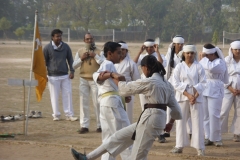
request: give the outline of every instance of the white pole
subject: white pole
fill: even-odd
[[[31,93],[31,88],[32,82],[31,84],[32,79],[32,75],[33,63],[34,58],[35,46],[36,32],[36,28],[37,20],[38,12],[36,9],[35,13],[35,17],[34,32],[33,40],[32,55],[31,63],[30,74],[30,83],[28,91],[28,96],[27,109],[26,124],[25,131],[25,135],[27,135],[28,121],[29,106]]]
[[[224,42],[225,44],[224,39],[225,35],[225,31],[223,31],[223,49],[224,47]]]
[[[115,30],[113,28],[113,43],[115,40]]]
[[[25,107],[26,109],[25,100],[25,84],[23,79],[22,83],[23,81],[23,116],[24,114],[23,119],[23,123],[24,121],[23,126],[23,133],[25,136],[25,119],[26,121],[25,116],[26,112],[24,111],[26,111]]]
[[[68,44],[70,41],[70,28],[68,28]]]

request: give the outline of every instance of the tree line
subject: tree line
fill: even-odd
[[[211,41],[213,40],[218,41],[222,35],[223,30],[230,32],[236,33],[240,32],[240,0],[69,0],[0,0],[1,5],[0,14],[0,24],[1,38],[7,37],[11,33],[20,38],[26,33],[31,32],[33,29],[35,10],[38,10],[38,21],[40,27],[70,28],[75,31],[83,31],[87,32],[90,29],[98,29],[102,30],[107,29],[113,29],[121,31],[142,31],[147,39],[150,32],[156,32],[156,35],[160,35],[162,41],[170,41],[173,36],[177,34],[183,35],[187,41],[192,42]]]

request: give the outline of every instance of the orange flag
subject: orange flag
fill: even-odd
[[[36,93],[37,101],[40,101],[42,98],[43,91],[44,91],[46,86],[47,80],[47,74],[46,69],[45,60],[42,49],[41,39],[39,30],[38,25],[38,23],[36,23],[36,32],[34,50],[33,70],[35,79],[38,80],[38,86],[36,86]]]

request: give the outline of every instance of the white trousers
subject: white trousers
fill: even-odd
[[[192,134],[192,126],[191,117],[189,117],[187,123],[187,132],[188,134]],[[170,123],[169,122],[171,119],[171,113],[170,115],[171,111],[171,108],[167,107],[167,112],[166,110],[167,117],[166,115],[167,119],[166,117],[166,123]],[[174,126],[171,131],[174,131],[175,130]]]
[[[131,155],[131,156],[122,160],[146,160],[147,158],[148,153],[151,148],[153,143],[155,140],[157,136],[159,136],[165,127],[166,121],[165,123],[166,117],[165,111],[164,111],[160,109],[150,108],[152,109],[146,109],[142,115],[137,127],[136,127],[136,123],[131,124],[131,125],[120,130],[116,132],[110,137],[102,144],[107,151],[114,157],[115,157],[120,153],[126,148],[133,144]],[[134,142],[131,138],[134,132],[135,128],[136,128],[136,136]]]
[[[234,114],[231,126],[230,132],[231,132],[238,135],[240,134],[240,95],[235,96],[231,93],[225,93],[224,96],[221,111],[220,115],[221,123],[221,129],[222,133],[227,133],[228,131],[228,123],[229,113],[232,106],[233,104],[234,108]]]
[[[131,96],[131,101],[128,103],[126,103],[126,111],[131,125],[133,122],[132,123],[133,119],[133,112],[134,100],[134,96]]]
[[[96,83],[93,81],[89,81],[82,78],[80,78],[80,83],[79,87],[80,95],[80,126],[85,128],[89,128],[90,122],[90,108],[89,103],[90,95],[91,93],[94,108],[95,112],[97,127],[97,128],[101,128],[99,115],[100,113],[100,109],[98,101],[98,89]]]
[[[126,112],[122,103],[121,97],[117,96],[109,96],[104,98],[104,99],[108,101],[108,104],[112,104],[114,106],[106,106],[104,100],[103,102],[103,98],[100,103],[100,119],[102,130],[102,142],[105,143],[110,136],[111,136],[117,131],[121,129],[130,125],[130,123]],[[127,159],[127,157],[129,157],[131,149],[130,148],[126,148],[120,155],[123,160]],[[108,153],[106,153],[102,155],[101,159],[104,160],[115,160],[115,157],[112,156]]]
[[[220,119],[220,115],[222,103],[222,98],[212,98],[207,96],[203,96],[203,100],[204,116],[204,123],[205,139],[209,139],[209,140],[214,142],[216,141],[220,141],[221,139],[221,130]]]
[[[184,102],[179,102],[182,114],[182,119],[180,120],[176,120],[176,147],[182,147],[189,146],[189,138],[187,130],[187,126],[189,126],[189,118],[191,117],[192,130],[191,147],[193,147],[197,149],[205,149],[204,140],[203,121],[203,108],[202,103],[197,103],[193,105],[190,104],[189,101],[182,101]]]
[[[50,94],[51,103],[53,112],[52,116],[55,117],[60,117],[61,114],[59,110],[59,105],[58,101],[59,97],[59,94],[62,93],[62,104],[64,112],[66,117],[70,117],[73,116],[72,96],[72,93],[71,80],[70,80],[68,75],[64,75],[66,76],[58,76],[54,77],[52,76],[48,76],[48,86]]]
[[[188,134],[192,134],[192,124],[191,117],[189,117],[187,123],[187,132]],[[202,107],[203,107],[203,106],[202,105]]]
[[[87,156],[89,160],[96,159],[101,154],[107,152],[113,157],[115,157],[118,155],[127,148],[133,144],[131,155],[128,156],[130,157],[122,157],[123,160],[146,160],[147,158],[148,153],[152,146],[153,142],[154,142],[156,137],[162,132],[165,127],[166,121],[166,114],[164,110],[154,108],[150,108],[145,110],[145,111],[142,115],[140,120],[138,124],[134,123],[127,127],[123,128],[120,130],[116,132],[105,141],[96,149],[88,154]],[[136,136],[134,142],[131,138],[136,128]]]

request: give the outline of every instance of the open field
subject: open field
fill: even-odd
[[[99,145],[101,144],[101,134],[95,132],[96,128],[95,118],[93,112],[93,107],[91,107],[91,117],[90,132],[87,134],[79,134],[76,132],[79,128],[79,121],[72,122],[66,121],[64,115],[61,121],[53,121],[51,116],[52,112],[48,88],[45,89],[42,101],[38,103],[36,100],[34,87],[31,89],[30,110],[42,111],[43,116],[42,118],[34,119],[29,118],[28,125],[28,135],[26,136],[22,135],[23,131],[23,121],[8,122],[0,123],[0,134],[7,133],[12,133],[16,134],[14,138],[4,138],[0,139],[0,160],[11,160],[15,159],[20,160],[49,160],[47,159],[57,160],[73,159],[69,151],[70,146],[74,146],[77,150],[89,152]],[[17,41],[5,42],[4,44],[0,40],[0,114],[5,116],[10,115],[23,114],[23,107],[24,91],[23,87],[9,86],[7,84],[7,79],[11,78],[22,79],[29,79],[30,73],[32,42],[24,42],[20,45]],[[240,155],[240,142],[232,142],[232,134],[223,134],[224,147],[206,146],[206,157],[197,157],[195,149],[190,147],[186,147],[183,154],[174,155],[169,153],[169,152],[175,144],[175,132],[173,131],[170,138],[167,138],[167,143],[161,144],[156,141],[150,151],[148,158],[150,160],[156,160],[160,159],[165,160],[196,159],[239,159]],[[78,70],[76,70],[75,77],[72,81],[73,97],[73,101],[75,116],[79,116],[79,92],[78,88],[79,84]],[[135,97],[134,116],[134,121],[137,121],[138,117],[141,113],[141,109],[138,96]],[[132,57],[139,51],[141,44],[139,43],[130,43],[129,46],[131,54],[129,55]],[[75,42],[69,44],[72,50],[74,56],[79,47],[84,44]],[[164,48],[160,48],[160,52],[164,54],[166,53],[168,44],[163,44]],[[27,103],[28,89],[26,86],[25,93],[25,99]],[[227,54],[229,45],[225,45],[224,51],[225,55]],[[229,125],[230,125],[232,118],[233,110],[231,110],[230,120]],[[198,51],[201,51],[202,45],[197,45]],[[104,43],[97,43],[97,46],[102,46]],[[63,111],[60,104],[60,110],[63,115]],[[43,42],[44,45],[49,42]]]

